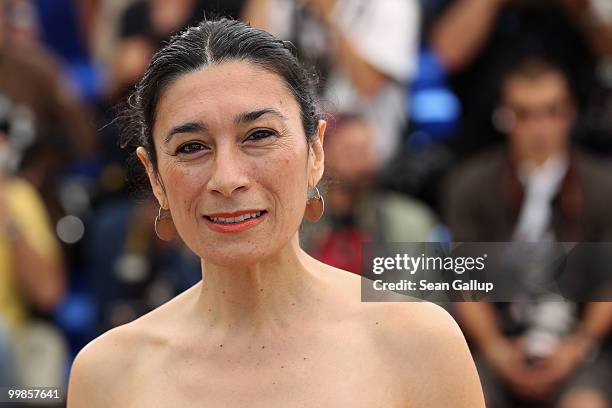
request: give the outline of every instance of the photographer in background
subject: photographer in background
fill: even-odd
[[[285,40],[291,41],[302,59],[316,68],[324,80],[322,92],[324,101],[331,103],[325,110],[337,114],[361,114],[373,130],[374,152],[378,167],[382,167],[398,154],[403,144],[403,132],[407,124],[406,106],[408,101],[407,86],[415,74],[417,63],[416,53],[418,48],[421,10],[419,1],[413,0],[247,0],[242,19],[253,26],[264,29]]]
[[[347,115],[336,116],[331,121],[324,140],[325,158],[325,178],[327,187],[325,193],[325,212],[322,218],[315,224],[304,223],[301,228],[300,241],[304,248],[314,257],[326,263],[358,274],[362,273],[361,251],[363,242],[419,242],[431,240],[438,222],[434,212],[423,203],[407,195],[383,189],[378,182],[379,175],[373,143],[375,136],[367,121],[358,115]]]
[[[45,378],[40,376],[45,370],[45,359],[28,349],[33,330],[40,334],[42,330],[49,334],[48,329],[38,326],[34,329],[29,319],[29,310],[34,309],[43,313],[50,313],[63,298],[66,286],[61,251],[51,228],[47,211],[35,189],[26,181],[14,175],[20,156],[19,148],[24,146],[22,130],[26,127],[18,115],[19,107],[12,105],[8,99],[0,95],[0,320],[6,323],[12,341],[17,348],[17,364],[23,381],[28,382],[33,378]],[[42,338],[44,343],[51,345],[52,339],[58,339],[57,332]],[[38,359],[37,367],[32,366],[32,359]],[[64,368],[60,364],[51,364],[59,370]],[[58,378],[59,371],[55,370],[54,378]]]
[[[571,145],[570,134],[576,111],[567,77],[559,66],[541,57],[533,56],[515,62],[503,76],[500,105],[496,115],[508,138],[507,146],[493,149],[469,159],[450,175],[444,200],[446,220],[456,242],[516,242],[533,243],[532,249],[545,242],[612,242],[612,221],[610,203],[612,199],[612,173],[608,167]],[[576,303],[556,299],[552,301],[528,293],[526,301],[513,303],[466,302],[453,304],[458,321],[475,347],[476,360],[489,408],[521,406],[575,408],[609,408],[612,379],[610,357],[610,331],[612,327],[612,302],[590,302]],[[529,254],[523,254],[518,261],[522,269],[529,269]],[[584,283],[590,272],[583,267],[578,283]],[[530,280],[550,279],[543,270]],[[547,335],[543,343],[543,329]]]

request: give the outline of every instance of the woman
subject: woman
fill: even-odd
[[[111,330],[84,347],[73,364],[68,393],[68,407],[235,406],[287,406],[483,407],[484,403],[476,371],[464,339],[456,323],[440,307],[422,302],[361,303],[359,277],[316,261],[299,248],[298,229],[304,217],[314,221],[322,214],[322,199],[315,188],[324,171],[322,145],[326,124],[317,108],[312,78],[300,65],[285,43],[242,22],[226,20],[206,21],[176,36],[156,54],[132,98],[136,127],[123,144],[138,146],[136,153],[144,167],[161,211],[156,223],[159,235],[167,239],[174,226],[182,240],[202,259],[203,280],[164,305],[129,324]]]

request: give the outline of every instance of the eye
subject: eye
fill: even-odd
[[[189,142],[180,146],[176,151],[177,154],[189,154],[197,152],[205,149],[207,147],[206,146],[200,143],[194,142]]]
[[[271,136],[275,135],[275,132],[271,130],[265,129],[258,129],[249,134],[245,140],[246,141],[257,141],[265,139]]]

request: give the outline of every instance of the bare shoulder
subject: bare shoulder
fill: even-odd
[[[351,310],[351,318],[358,319],[366,334],[371,340],[371,351],[377,354],[387,367],[410,391],[411,406],[423,406],[484,407],[484,400],[477,371],[463,334],[453,317],[442,307],[432,303],[404,296],[393,292],[383,291],[379,293],[367,292],[371,286],[362,277],[333,268],[327,271],[331,274],[336,274],[331,282],[349,303],[343,310]]]
[[[139,350],[136,346],[141,335],[134,324],[130,323],[125,325],[117,327],[106,332],[89,343],[78,353],[71,367],[68,389],[67,407],[98,407],[119,405],[116,391],[122,381],[128,381],[125,375],[119,373],[130,373],[133,369],[136,362],[136,357],[132,351]]]
[[[439,341],[444,342],[446,346],[459,345],[463,345],[466,343],[463,335],[458,325],[452,316],[442,307],[430,302],[407,298],[403,301],[398,299],[397,301],[380,303],[377,312],[383,316],[389,330],[396,336],[403,337],[408,336],[415,341],[419,341],[424,340],[428,343],[432,341]]]
[[[328,278],[329,286],[335,296],[345,302],[344,310],[352,310],[367,323],[374,321],[379,323],[381,328],[386,328],[382,332],[396,338],[413,341],[425,340],[424,346],[435,341],[446,343],[441,345],[448,347],[467,347],[463,334],[453,317],[443,308],[433,303],[400,294],[392,291],[380,290],[374,290],[370,280],[334,267],[323,265]]]
[[[370,280],[334,267],[323,265],[328,278],[328,285],[334,297],[343,302],[343,310],[351,311],[367,324],[374,322],[382,329],[382,333],[396,338],[413,341],[424,340],[425,346],[433,341],[447,342],[446,347],[467,347],[464,337],[458,325],[452,316],[443,308],[438,305],[391,291],[374,290]]]
[[[170,323],[176,323],[176,319],[171,318],[184,303],[188,297],[189,290],[154,310],[129,323],[119,326],[108,331],[88,343],[76,356],[71,368],[68,389],[68,407],[98,407],[119,406],[126,401],[122,397],[129,393],[130,385],[136,378],[148,356],[155,354],[155,349],[162,349],[167,345],[173,328]]]
[[[372,308],[379,323],[375,325],[378,329],[373,331],[374,339],[379,346],[378,350],[396,370],[398,376],[411,384],[418,384],[418,392],[412,395],[412,402],[414,406],[484,407],[484,400],[479,379],[474,362],[462,332],[455,320],[444,308],[432,303],[421,301],[409,301],[378,304]]]

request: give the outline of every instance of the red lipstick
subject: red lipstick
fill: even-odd
[[[210,229],[216,232],[225,233],[238,233],[254,227],[263,221],[268,213],[264,210],[243,210],[229,213],[215,213],[204,216],[205,222]],[[219,220],[215,221],[212,218],[229,218],[238,217],[245,214],[255,214],[257,213],[261,213],[258,217],[250,218],[235,222],[223,222]]]

